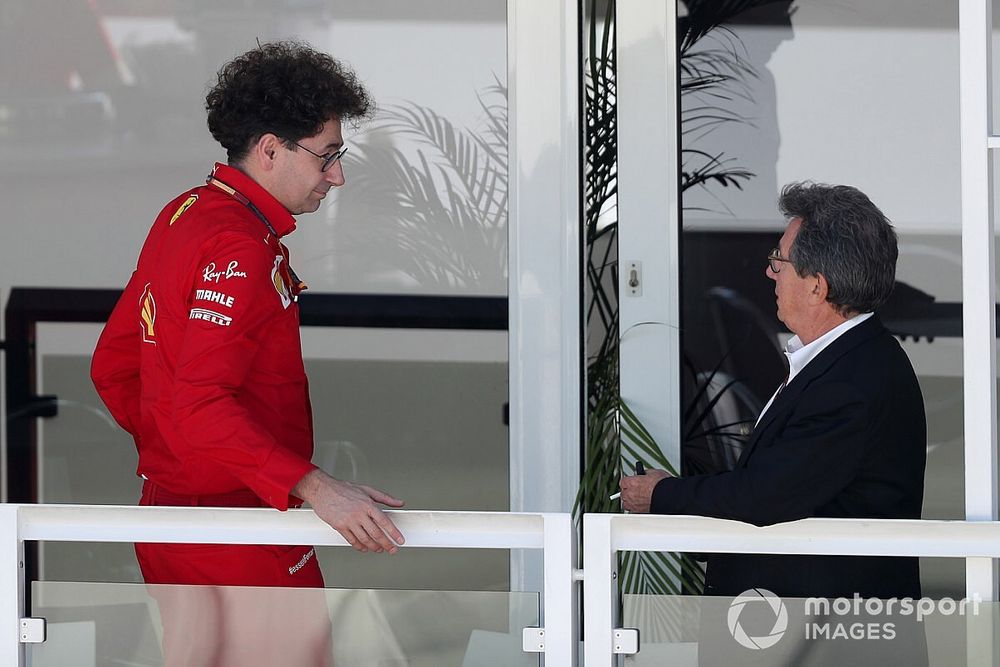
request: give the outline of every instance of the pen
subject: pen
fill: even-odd
[[[645,475],[646,471],[644,465],[641,460],[637,460],[635,466],[635,475]],[[609,500],[614,500],[620,498],[622,492],[619,492],[609,496]]]

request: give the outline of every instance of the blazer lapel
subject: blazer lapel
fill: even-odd
[[[859,345],[887,332],[876,314],[871,318],[847,331],[835,340],[805,366],[780,392],[754,429],[737,463],[737,467],[745,466],[761,438],[773,421],[780,415],[793,407],[809,384],[826,373],[837,360]]]

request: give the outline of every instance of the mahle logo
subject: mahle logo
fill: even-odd
[[[787,630],[788,622],[788,614],[784,603],[773,593],[765,589],[757,588],[745,591],[734,599],[729,608],[727,618],[729,631],[736,642],[745,648],[757,650],[769,648],[777,643]],[[774,619],[772,628],[768,633],[762,636],[749,636],[741,623],[741,618],[748,607],[756,609],[769,609]]]

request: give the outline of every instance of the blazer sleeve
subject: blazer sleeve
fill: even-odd
[[[813,516],[815,510],[833,498],[855,478],[864,459],[870,438],[873,410],[869,400],[861,389],[846,383],[817,383],[803,392],[786,422],[770,424],[775,434],[763,433],[745,466],[723,473],[661,480],[654,489],[651,501],[651,513],[697,515],[739,520],[761,526]]]

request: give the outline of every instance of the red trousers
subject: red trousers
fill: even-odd
[[[163,652],[166,666],[291,665],[332,666],[331,626],[323,590],[323,579],[312,547],[296,546],[192,544],[136,544],[135,548],[141,571],[151,595],[157,600],[163,627]],[[195,497],[172,494],[146,481],[140,505],[262,507],[260,500],[249,490],[220,495]]]
[[[156,544],[136,543],[135,549],[144,580],[148,584],[193,584],[235,586],[278,586],[308,588],[323,588],[324,582],[313,548],[305,546],[262,545],[178,544]],[[173,494],[146,480],[139,505],[149,506],[261,507],[266,505],[249,489],[209,496],[190,496]]]

